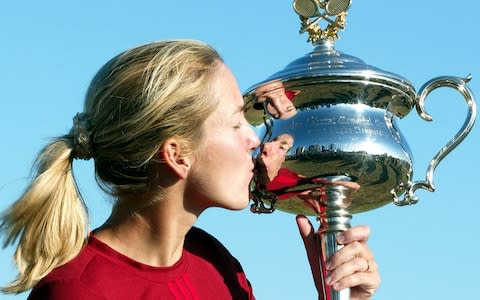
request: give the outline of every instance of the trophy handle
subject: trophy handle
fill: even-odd
[[[399,200],[394,194],[394,203],[400,205],[415,204],[418,200],[418,196],[414,194],[416,190],[420,188],[433,192],[435,189],[433,182],[433,175],[437,166],[443,159],[447,155],[460,144],[472,129],[475,122],[476,114],[476,106],[473,94],[467,84],[472,78],[470,73],[466,78],[447,76],[436,77],[424,84],[419,91],[419,95],[416,99],[416,109],[421,118],[427,121],[432,121],[433,118],[426,112],[424,106],[426,97],[434,90],[440,87],[449,87],[454,89],[461,93],[464,97],[468,106],[468,113],[464,123],[460,130],[456,134],[446,145],[441,148],[430,162],[426,173],[426,177],[424,181],[409,182],[406,188],[406,192],[403,200]]]

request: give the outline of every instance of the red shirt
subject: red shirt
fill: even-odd
[[[186,237],[182,257],[176,264],[170,267],[154,267],[140,263],[114,250],[91,235],[85,248],[71,261],[66,264],[55,269],[36,285],[29,296],[28,300],[49,299],[89,300],[106,299],[116,300],[127,299],[197,300],[202,299],[255,299],[250,285],[239,263],[219,241],[201,229],[192,228]]]

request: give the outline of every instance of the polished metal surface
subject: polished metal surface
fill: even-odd
[[[327,271],[326,262],[334,253],[343,247],[343,245],[339,245],[336,240],[339,233],[350,228],[351,215],[348,209],[352,201],[352,197],[358,189],[360,185],[351,182],[352,178],[344,175],[324,176],[325,181],[324,186],[318,190],[319,194],[317,198],[311,197],[309,201],[314,201],[319,206],[318,215],[321,225],[319,229],[320,235],[318,240],[320,249],[323,249],[319,264],[320,268],[321,282],[322,286],[319,292],[322,296],[321,299],[344,300],[350,299],[350,289],[344,289],[340,291],[336,291],[326,284]]]
[[[294,146],[288,151],[282,167],[311,180],[301,181],[294,186],[270,191],[282,199],[275,203],[278,209],[294,213],[301,213],[316,216],[316,212],[306,208],[302,199],[294,195],[293,191],[307,189],[315,185],[311,182],[316,177],[321,178],[325,174],[333,173],[350,174],[358,178],[358,182],[362,187],[355,197],[354,202],[350,208],[353,213],[372,209],[383,205],[393,200],[390,191],[395,190],[399,195],[403,190],[400,183],[408,181],[408,175],[411,171],[411,152],[406,142],[396,127],[393,114],[386,114],[384,109],[370,107],[362,103],[354,104],[335,104],[322,105],[314,102],[297,109],[296,117],[285,120],[271,118],[271,136],[275,137],[285,133],[292,136],[294,140]],[[260,125],[256,127],[259,134],[264,137],[268,126]]]
[[[470,75],[465,78],[454,77],[450,76],[441,76],[433,79],[424,84],[419,91],[419,95],[416,100],[416,109],[421,118],[427,121],[432,121],[433,119],[425,110],[425,102],[428,95],[434,90],[441,87],[449,87],[454,89],[461,93],[465,100],[468,108],[467,112],[467,116],[461,128],[449,142],[445,146],[441,148],[430,162],[426,172],[425,180],[412,182],[410,180],[407,184],[406,191],[402,199],[395,192],[393,202],[398,205],[407,205],[416,203],[418,200],[418,196],[416,196],[415,191],[420,188],[433,192],[435,188],[433,181],[434,172],[439,163],[454,149],[460,144],[469,133],[473,127],[476,119],[476,104],[473,97],[473,93],[466,84],[472,79]]]

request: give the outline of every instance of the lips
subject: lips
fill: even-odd
[[[249,181],[251,181],[252,180],[254,176],[256,171],[255,164],[252,163],[250,168],[250,172]]]

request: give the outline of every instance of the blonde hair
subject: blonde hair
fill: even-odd
[[[116,56],[100,69],[90,84],[86,96],[83,116],[88,122],[88,144],[88,154],[77,155],[76,131],[55,139],[40,152],[36,160],[34,177],[22,196],[0,217],[0,232],[5,235],[4,247],[18,242],[15,258],[19,271],[18,278],[2,290],[7,293],[17,293],[30,289],[53,269],[67,262],[77,255],[85,243],[87,220],[87,211],[74,179],[72,171],[72,158],[94,158],[97,182],[106,192],[119,197],[133,193],[145,192],[152,188],[158,176],[153,167],[158,161],[154,158],[159,148],[166,139],[174,137],[192,152],[202,136],[202,124],[214,109],[217,103],[211,90],[214,75],[223,61],[219,54],[208,45],[197,41],[180,40],[150,43],[126,51]]]

